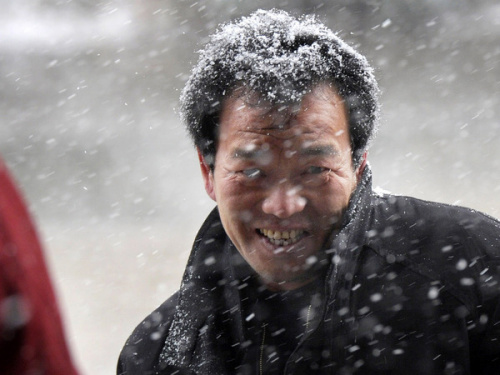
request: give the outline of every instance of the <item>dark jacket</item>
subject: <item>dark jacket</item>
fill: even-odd
[[[403,196],[379,195],[371,191],[371,172],[367,171],[352,198],[343,227],[326,251],[332,254],[332,261],[325,280],[321,319],[312,325],[289,358],[284,373],[292,374],[500,374],[500,224],[497,220],[469,209],[424,201]],[[142,322],[129,338],[120,356],[118,370],[119,375],[176,374],[218,375],[243,373],[258,374],[257,365],[250,371],[240,366],[246,351],[254,344],[246,336],[246,319],[243,315],[240,295],[244,285],[247,266],[227,238],[219,219],[218,212],[214,210],[203,225],[196,239],[179,291]]]

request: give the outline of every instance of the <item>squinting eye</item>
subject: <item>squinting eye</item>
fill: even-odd
[[[252,179],[258,177],[262,174],[262,171],[260,169],[254,168],[250,168],[252,169],[247,169],[242,171],[243,174],[247,177]]]
[[[309,174],[318,174],[322,173],[326,171],[329,171],[330,169],[322,167],[315,166],[311,166],[309,167],[308,167],[306,172]]]

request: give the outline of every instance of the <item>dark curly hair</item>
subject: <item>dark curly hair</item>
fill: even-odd
[[[180,101],[181,115],[195,144],[212,167],[216,150],[218,121],[224,100],[237,86],[256,92],[265,100],[275,105],[298,103],[317,84],[324,81],[333,84],[345,101],[348,112],[351,144],[354,164],[358,164],[374,135],[378,125],[378,87],[371,68],[365,58],[349,46],[313,16],[294,17],[281,10],[259,11],[232,23],[225,24],[213,35],[200,53],[200,57],[182,93]]]

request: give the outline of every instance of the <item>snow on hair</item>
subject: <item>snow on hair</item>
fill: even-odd
[[[366,58],[357,52],[313,16],[294,17],[282,10],[259,10],[234,22],[222,25],[200,52],[200,56],[182,93],[180,100],[181,115],[195,144],[206,157],[213,157],[215,153],[218,118],[224,99],[238,87],[243,87],[247,90],[257,92],[264,100],[277,105],[297,103],[319,82],[332,83],[346,102],[349,115],[351,144],[353,151],[353,160],[357,164],[376,132],[379,114],[378,85]]]

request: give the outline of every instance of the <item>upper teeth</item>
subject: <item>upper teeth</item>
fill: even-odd
[[[289,239],[293,241],[294,240],[301,236],[304,232],[303,230],[280,231],[275,231],[266,229],[260,229],[260,232],[267,237],[271,239],[278,240],[287,240]]]

